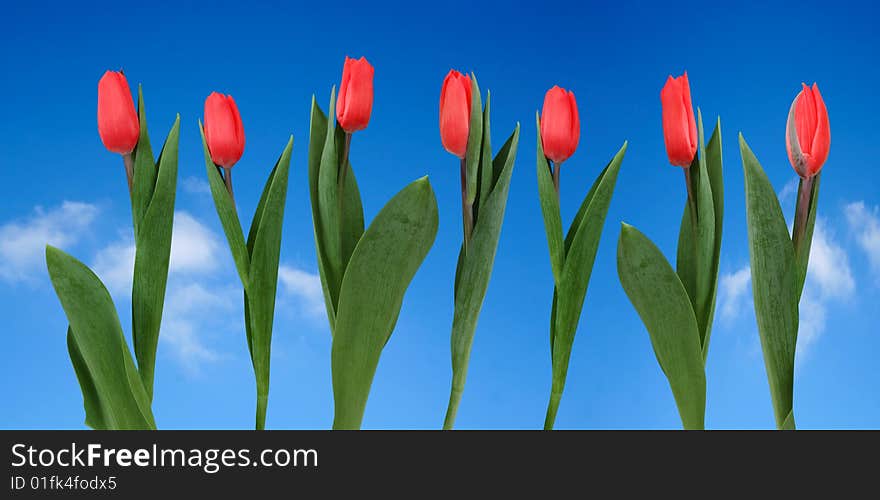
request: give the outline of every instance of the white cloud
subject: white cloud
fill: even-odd
[[[794,176],[786,183],[782,189],[778,194],[778,198],[781,204],[785,204],[785,202],[791,199],[797,194],[800,180],[799,176]]]
[[[880,283],[880,207],[875,206],[872,210],[868,209],[863,201],[846,204],[845,212],[849,225],[850,232],[854,235],[858,245],[865,253],[872,271],[878,283]]]
[[[181,185],[184,191],[193,194],[210,194],[210,187],[207,181],[195,176],[185,177],[181,182]]]
[[[174,273],[195,275],[208,273],[217,269],[220,247],[217,236],[208,228],[186,212],[178,211],[175,215],[173,227],[169,273]],[[130,292],[135,258],[135,246],[129,237],[108,245],[97,253],[92,268],[113,294],[126,294]]]
[[[25,220],[8,222],[0,227],[0,279],[13,283],[33,280],[44,264],[45,246],[48,244],[59,247],[68,247],[76,243],[81,235],[93,222],[99,211],[96,205],[81,202],[65,201],[60,206],[47,211],[38,205],[31,216]]]
[[[322,287],[319,275],[312,273],[286,265],[282,265],[279,269],[279,278],[284,290],[299,299],[299,304],[302,312],[311,317],[322,317],[325,313],[325,307]]]
[[[209,229],[186,212],[178,211],[175,215],[172,240],[170,264],[171,272],[190,273],[204,273],[217,269],[220,247],[217,236]]]
[[[751,278],[749,265],[746,266],[733,273],[725,274],[721,276],[719,284],[720,304],[720,310],[722,318],[727,321],[731,321],[735,319],[742,313],[744,308],[750,303],[750,280]]]
[[[231,315],[240,293],[231,287],[207,287],[199,283],[179,283],[172,277],[166,297],[160,341],[172,349],[172,352],[187,372],[198,372],[201,363],[218,361],[224,357],[205,341],[203,334],[206,330],[215,331],[227,322],[223,319]]]

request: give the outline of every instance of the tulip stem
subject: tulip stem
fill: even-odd
[[[133,189],[133,173],[134,161],[133,157],[131,153],[122,154],[126,174],[128,187],[130,195]]]
[[[814,181],[812,176],[801,180],[796,209],[795,221],[792,238],[795,250],[797,250],[806,230],[807,221],[809,213],[809,205]]]
[[[559,196],[559,186],[560,182],[561,166],[562,162],[560,160],[559,162],[555,162],[552,175],[553,179],[554,187],[558,198]]]
[[[345,136],[343,149],[339,167],[337,174],[337,196],[338,216],[340,221],[344,221],[344,215],[345,181],[348,168],[348,161],[352,134],[345,131]],[[345,230],[344,226],[341,222],[339,225],[339,231],[340,245],[343,238],[343,234]]]
[[[690,167],[684,167],[684,173],[687,191],[688,203],[692,227],[694,234],[694,241],[696,244],[697,224],[698,220],[696,208],[696,201],[694,197]]]
[[[462,158],[460,163],[461,179],[462,207],[463,218],[464,244],[465,253],[466,252],[473,228],[473,212],[472,203],[468,201],[467,168],[467,163],[466,158]]]
[[[233,204],[233,208],[235,206],[235,202],[234,198],[232,181],[231,174],[231,167],[223,167],[224,175],[223,175],[226,188],[229,194]]]

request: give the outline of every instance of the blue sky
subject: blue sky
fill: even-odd
[[[679,428],[678,414],[644,328],[618,282],[615,259],[620,220],[636,225],[672,257],[685,195],[681,172],[666,161],[660,122],[659,91],[668,73],[689,72],[695,106],[701,106],[708,129],[720,114],[723,128],[726,210],[718,309],[708,361],[708,428],[772,428],[774,420],[751,302],[742,173],[736,136],[742,130],[792,214],[794,174],[786,158],[783,133],[789,105],[803,82],[818,82],[830,113],[833,146],[823,174],[818,227],[804,300],[795,389],[795,413],[800,428],[876,428],[880,422],[880,338],[876,324],[880,282],[880,172],[876,167],[880,106],[876,96],[878,36],[872,4],[858,10],[839,2],[689,4],[513,2],[426,6],[391,4],[220,2],[198,7],[183,3],[33,6],[23,1],[7,7],[0,23],[2,79],[0,218],[0,310],[5,352],[0,372],[4,400],[0,428],[84,428],[81,397],[64,343],[66,321],[45,271],[42,246],[51,241],[94,267],[111,290],[128,331],[132,232],[122,161],[102,147],[95,125],[96,84],[104,70],[123,68],[133,86],[143,82],[152,141],[160,143],[178,112],[181,116],[179,183],[172,267],[158,358],[154,412],[160,428],[250,428],[253,422],[253,377],[245,343],[239,283],[208,192],[197,125],[205,97],[214,90],[234,95],[243,116],[248,145],[235,173],[235,196],[244,219],[250,220],[268,171],[291,133],[295,139],[284,233],[273,352],[268,428],[328,428],[332,421],[330,342],[317,279],[306,176],[309,104],[314,93],[325,110],[331,86],[338,83],[344,56],[366,56],[375,67],[375,101],[370,126],[354,138],[351,152],[369,219],[407,182],[428,174],[439,200],[440,228],[434,246],[409,289],[397,327],[381,358],[364,420],[365,428],[440,428],[451,378],[449,355],[453,276],[461,234],[458,161],[442,149],[437,128],[440,85],[449,68],[476,72],[483,89],[492,89],[492,122],[496,148],[520,121],[523,131],[495,267],[473,346],[468,382],[457,420],[458,428],[540,428],[551,382],[548,332],[552,279],[536,189],[534,113],[554,83],[575,92],[583,124],[579,149],[563,168],[561,193],[564,224],[568,224],[595,176],[625,139],[629,141],[582,315],[556,428]]]

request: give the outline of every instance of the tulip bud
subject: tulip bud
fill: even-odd
[[[787,121],[786,134],[786,146],[790,162],[800,177],[805,178],[810,178],[814,176],[820,171],[828,156],[830,148],[830,126],[826,106],[815,82],[811,88],[802,83],[803,89],[796,97],[791,106]]]
[[[579,142],[580,128],[579,117],[575,97],[573,93],[554,85],[545,95],[540,122],[540,131],[544,155],[553,162],[560,163],[568,159],[575,151]]]
[[[205,137],[211,157],[214,163],[227,169],[231,168],[242,156],[245,143],[245,136],[241,119],[236,103],[231,96],[221,94],[213,91],[205,101],[204,114],[204,125]]]
[[[139,134],[139,121],[134,106],[131,92],[126,79],[122,72],[107,71],[100,80],[98,86],[98,98],[97,117],[99,134],[103,143],[108,150],[124,155],[132,152],[138,142]]]
[[[446,150],[460,158],[464,158],[467,151],[472,101],[472,90],[470,77],[451,69],[443,81],[440,99],[440,133],[443,146]]]
[[[373,83],[374,69],[364,57],[356,60],[352,58],[346,57],[336,108],[336,116],[338,124],[347,132],[351,133],[366,128],[369,122],[373,101]]]
[[[688,168],[695,157],[697,148],[697,129],[693,109],[687,72],[681,76],[677,78],[669,76],[660,94],[662,107],[662,120],[665,144],[669,160],[672,165]]]

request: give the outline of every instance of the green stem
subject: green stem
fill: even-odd
[[[264,392],[258,391],[257,399],[256,414],[256,424],[255,426],[256,430],[265,430],[265,425],[266,418],[268,399],[268,391]]]
[[[554,187],[557,197],[559,197],[559,193],[561,166],[562,162],[556,162],[554,165],[552,174]]]
[[[133,187],[133,171],[134,161],[133,157],[131,153],[127,153],[122,155],[127,179],[127,183],[130,195],[132,193]]]
[[[800,186],[796,208],[795,223],[793,227],[793,231],[792,240],[796,251],[799,251],[801,241],[804,236],[809,215],[810,201],[813,185],[813,177],[803,178]]]
[[[451,392],[448,406],[443,426],[443,430],[452,430],[454,426],[456,416],[463,392],[463,387],[456,387],[454,382]]]
[[[558,409],[561,400],[562,392],[551,391],[550,399],[548,405],[544,426],[544,430],[553,430]]]
[[[231,174],[231,167],[223,167],[224,173],[224,179],[225,185],[230,197],[232,203],[234,209],[235,206],[235,202],[234,198],[232,181]]]
[[[466,253],[470,241],[473,228],[473,203],[468,201],[467,170],[467,165],[466,158],[462,158],[460,166],[461,178],[462,209],[463,219],[464,242],[463,245]]]

